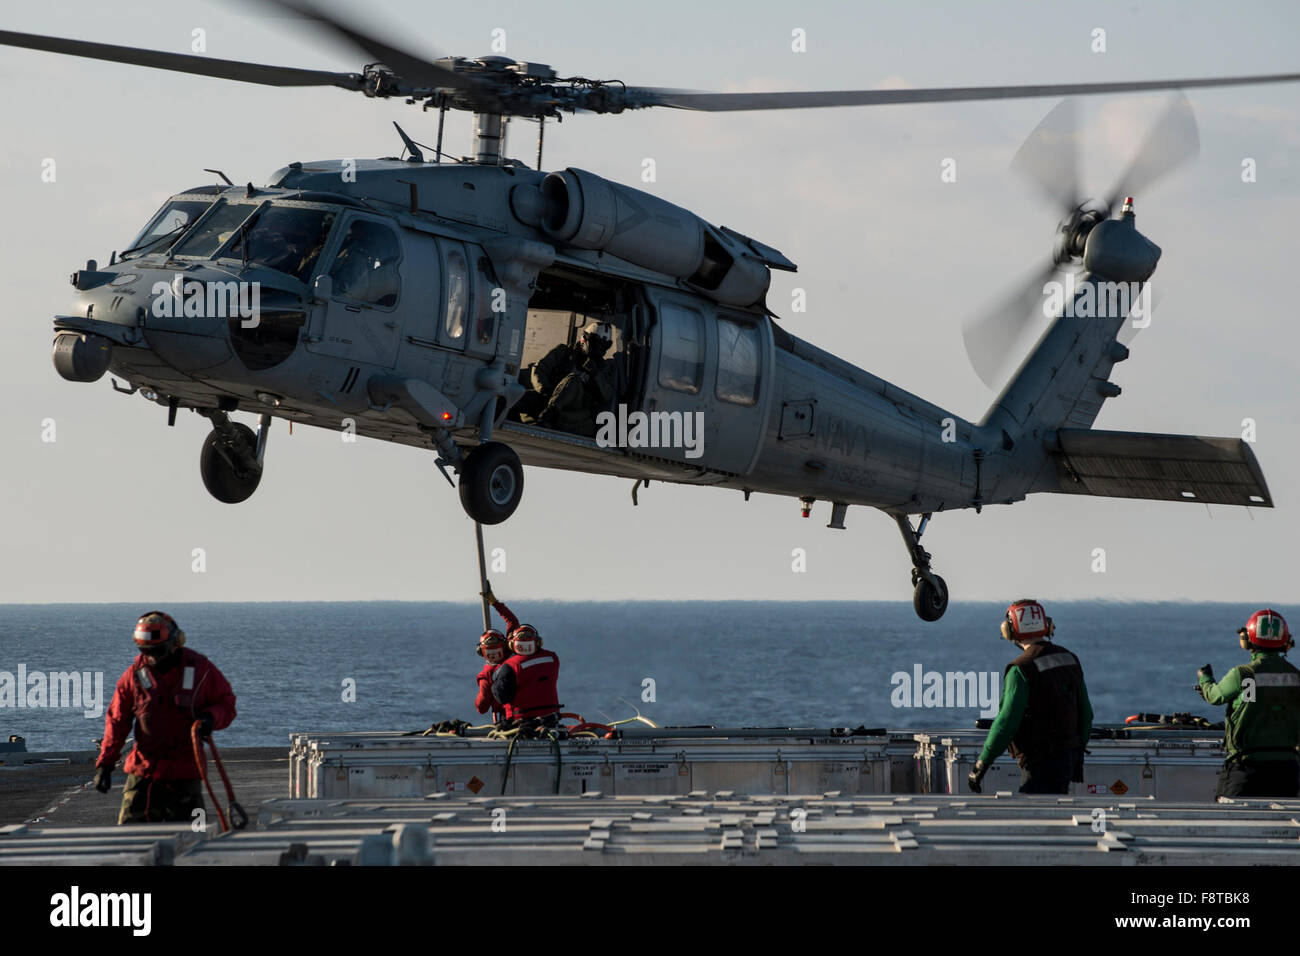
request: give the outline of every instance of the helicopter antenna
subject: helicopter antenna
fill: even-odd
[[[395,120],[393,124],[410,154],[409,161],[420,163],[424,163],[424,157],[422,152],[418,146],[400,126]]]
[[[210,169],[206,168],[202,171],[220,176],[227,186],[233,186],[233,183],[223,171],[216,169]]]

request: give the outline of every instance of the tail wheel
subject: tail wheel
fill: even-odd
[[[915,613],[924,621],[931,622],[939,620],[947,609],[949,597],[947,588],[943,578],[937,575],[919,578],[914,590],[913,601]]]
[[[462,506],[468,515],[480,524],[493,525],[505,521],[514,513],[522,497],[524,479],[522,466],[516,453],[506,445],[495,442],[486,442],[470,451],[461,470],[458,488]]]
[[[233,441],[239,443],[247,454],[243,457],[250,457],[258,442],[252,428],[236,422],[230,425],[238,434],[232,438],[224,438],[215,430],[209,433],[203,444],[200,463],[200,470],[203,483],[212,496],[223,503],[240,503],[248,499],[256,490],[262,477],[262,467],[240,467],[237,463],[242,456],[230,446]]]

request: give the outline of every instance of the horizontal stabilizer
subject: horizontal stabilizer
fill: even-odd
[[[1100,496],[1266,507],[1274,506],[1258,462],[1248,443],[1239,439],[1077,429],[1062,429],[1057,432],[1057,447],[1050,449],[1058,469],[1059,492]]]

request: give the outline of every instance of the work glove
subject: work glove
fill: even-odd
[[[1207,679],[1213,683],[1214,677],[1212,667],[1209,663],[1197,670],[1197,683],[1195,686],[1195,690],[1202,699],[1206,699],[1203,687],[1202,680]]]
[[[210,713],[205,713],[199,716],[198,720],[200,724],[199,730],[200,736],[207,737],[213,732],[214,722]]]
[[[974,768],[968,776],[968,786],[971,791],[978,794],[982,792],[981,782],[988,768],[982,762],[977,760]]]
[[[490,582],[485,582],[485,591],[481,594],[489,604],[496,604],[497,600],[491,587]]]
[[[92,782],[96,790],[101,793],[107,793],[111,789],[112,781],[111,770],[105,766],[97,768]]]

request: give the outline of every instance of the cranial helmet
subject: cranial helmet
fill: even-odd
[[[521,624],[510,633],[510,645],[514,653],[524,656],[530,656],[542,648],[542,641],[539,634],[535,628],[528,624]]]
[[[1028,640],[1040,637],[1050,637],[1054,632],[1054,625],[1051,618],[1047,616],[1042,605],[1034,599],[1021,599],[1014,602],[1007,608],[1001,627],[1001,632],[1004,639],[1015,642]]]
[[[611,347],[613,340],[612,326],[607,322],[594,321],[587,324],[582,331],[582,339],[589,354],[601,356]]]
[[[480,638],[475,652],[492,664],[499,663],[505,660],[507,647],[506,638],[500,631],[493,629],[488,629]]]
[[[1245,627],[1239,633],[1243,643],[1255,648],[1270,650],[1287,650],[1293,645],[1286,620],[1277,611],[1270,609],[1263,609],[1254,613],[1249,619]]]
[[[140,617],[136,625],[133,636],[137,648],[142,652],[155,655],[166,652],[185,643],[185,635],[171,616],[163,612],[157,610],[148,612]]]

